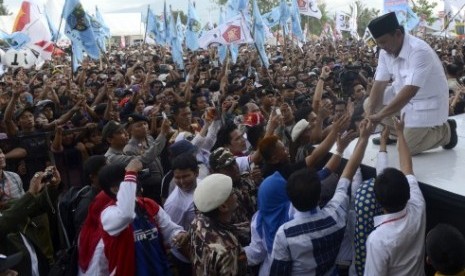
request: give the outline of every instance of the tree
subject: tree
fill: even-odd
[[[8,15],[10,14],[8,10],[4,4],[3,2],[5,1],[1,0],[0,0],[0,16],[4,15]]]
[[[176,20],[178,16],[181,16],[181,20],[182,24],[186,25],[187,23],[187,15],[183,12],[185,11],[179,10],[174,10],[173,13],[173,18]]]
[[[309,31],[312,34],[320,35],[326,23],[328,22],[332,24],[333,23],[333,19],[329,16],[326,4],[327,3],[321,2],[318,3],[318,8],[319,8],[322,14],[321,20],[313,17],[306,16],[302,16],[302,22],[307,22]]]
[[[357,33],[361,36],[363,36],[364,32],[370,21],[379,16],[380,10],[379,10],[372,8],[371,9],[367,8],[365,4],[360,0],[356,0],[354,4],[357,9],[358,13],[357,14]],[[351,8],[351,12],[353,12],[352,9],[352,5]]]
[[[431,24],[436,20],[433,9],[437,6],[438,2],[433,2],[431,3],[427,0],[415,0],[417,1],[412,0],[413,5],[412,9],[418,16],[422,16],[423,15],[428,23]]]

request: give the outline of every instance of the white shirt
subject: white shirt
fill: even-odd
[[[447,79],[443,68],[440,59],[431,47],[424,41],[408,34],[405,34],[401,51],[397,57],[390,55],[385,51],[381,50],[376,73],[375,80],[380,81],[386,81],[393,77],[394,79],[393,85],[395,93],[399,93],[404,86],[409,85],[419,87],[417,94],[402,109],[401,113],[406,113],[405,123],[406,127],[426,127],[439,126],[446,122],[448,115],[448,88]]]
[[[364,275],[369,276],[375,275],[380,276],[386,275],[407,276],[413,275],[418,276],[425,275],[424,268],[424,246],[426,226],[426,219],[425,202],[414,175],[407,175],[407,179],[410,187],[410,198],[406,207],[402,211],[395,213],[382,215],[374,217],[374,223],[375,229],[369,236],[366,243],[367,253]]]

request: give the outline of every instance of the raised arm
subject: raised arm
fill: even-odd
[[[349,159],[342,173],[341,178],[345,178],[351,180],[353,177],[357,169],[360,165],[365,153],[366,147],[368,143],[369,137],[373,129],[373,125],[370,121],[365,119],[360,124],[360,136],[358,140],[357,144],[352,155]]]
[[[398,145],[397,143],[398,148],[400,168],[402,172],[406,175],[413,175],[413,167],[411,154],[409,149],[403,132],[404,130],[404,123],[405,113],[403,113],[401,119],[393,118],[398,138]]]

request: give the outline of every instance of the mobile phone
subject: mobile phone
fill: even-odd
[[[168,119],[168,117],[164,111],[163,110],[162,115],[163,119],[166,120]]]
[[[278,116],[281,116],[282,114],[279,108],[276,108],[275,111]]]

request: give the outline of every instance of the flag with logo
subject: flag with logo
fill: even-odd
[[[199,39],[199,46],[205,49],[212,45],[234,45],[246,43],[253,43],[253,38],[251,37],[250,30],[247,25],[242,15],[239,14],[227,20],[222,24],[215,28],[203,34]]]
[[[265,45],[266,36],[265,29],[266,25],[264,23],[258,7],[257,0],[253,0],[253,7],[254,29],[254,36],[255,44],[261,60],[263,66],[267,68],[269,67],[269,63],[267,55],[266,56]]]
[[[14,38],[18,40],[26,44],[23,46],[29,48],[37,57],[39,62],[43,62],[43,60],[50,60],[51,58],[54,47],[52,39],[52,35],[49,28],[43,5],[37,0],[27,0],[22,2],[21,7],[14,23],[12,33],[19,32],[24,34],[26,36],[20,35]],[[25,38],[28,37],[29,41],[25,43]]]
[[[297,0],[297,3],[300,13],[309,16],[314,17],[318,19],[321,19],[322,15],[321,11],[318,6],[316,0]]]
[[[185,27],[182,23],[181,21],[181,17],[179,13],[178,14],[176,22],[176,31],[180,41],[181,41],[181,45],[184,40],[185,38]]]
[[[285,0],[281,0],[280,5],[280,15],[279,22],[282,28],[284,28],[287,32],[287,22],[291,15],[290,9]]]
[[[100,50],[98,44],[97,37],[94,32],[90,15],[85,12],[82,5],[79,0],[66,0],[63,12],[63,18],[66,22],[65,27],[65,34],[72,42],[72,52],[79,64],[82,60],[83,57],[82,52],[83,49],[92,59],[98,59],[100,55]]]
[[[188,8],[188,17],[187,21],[186,38],[186,44],[187,48],[193,51],[197,50],[199,47],[199,42],[198,42],[201,30],[201,24],[200,19],[197,14],[197,12],[194,6],[191,1],[189,1]]]

